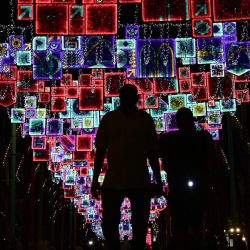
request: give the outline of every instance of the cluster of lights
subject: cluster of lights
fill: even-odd
[[[11,109],[9,116],[12,122],[21,125],[23,137],[32,136],[33,160],[39,162],[47,162],[49,170],[53,173],[53,180],[57,183],[61,181],[64,189],[64,197],[72,200],[78,210],[92,226],[97,235],[101,236],[101,202],[94,200],[89,193],[93,174],[93,156],[95,151],[94,140],[100,121],[105,114],[119,106],[119,89],[125,84],[133,84],[139,89],[139,107],[146,110],[153,117],[158,133],[177,130],[175,114],[180,107],[189,107],[202,122],[196,124],[197,129],[207,129],[215,140],[219,140],[219,131],[222,127],[222,117],[225,112],[235,113],[237,105],[250,101],[248,85],[250,77],[250,46],[248,24],[245,20],[250,18],[245,9],[235,7],[233,12],[226,2],[222,9],[220,0],[174,0],[170,1],[146,0],[122,0],[82,1],[83,5],[78,5],[75,0],[63,1],[47,1],[42,5],[40,0],[18,0],[17,10],[17,18],[20,24],[24,21],[30,24],[24,27],[15,24],[14,17],[15,5],[11,0],[10,25],[0,27],[7,31],[7,40],[0,43],[0,105]],[[125,200],[121,209],[122,218],[120,226],[121,235],[131,237],[130,208],[129,200]],[[151,200],[150,220],[152,224],[167,204],[164,198]],[[122,24],[122,8],[128,3],[135,3],[134,24]],[[245,22],[241,34],[237,34],[238,19]],[[167,190],[166,172],[162,171],[163,186]],[[196,184],[191,180],[187,180],[187,185],[191,190]],[[240,233],[240,228],[231,228],[230,233]],[[119,37],[118,29],[125,30],[125,36]],[[104,168],[99,179],[102,184],[105,173]],[[16,177],[23,162],[23,158],[18,165]],[[54,18],[59,22],[55,26],[51,24]],[[4,159],[5,163],[10,146],[9,144]],[[76,77],[72,74],[76,70],[80,74]],[[159,36],[155,37],[155,30],[159,31]],[[138,17],[141,7],[142,17]],[[150,171],[151,181],[155,181]],[[250,7],[246,0],[241,1]],[[57,15],[66,17],[61,20]],[[31,183],[28,189],[30,193]]]
[[[241,229],[237,227],[238,228],[230,228],[229,231],[230,233],[235,234],[233,233],[239,234],[241,231]]]
[[[231,235],[231,237],[238,236],[236,237],[241,237],[241,240],[247,244],[247,240],[241,229],[242,228],[236,227],[232,227],[227,230],[224,230],[224,233],[229,236],[227,236],[227,239],[229,242],[230,245],[230,241],[229,240]]]

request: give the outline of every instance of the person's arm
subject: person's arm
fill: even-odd
[[[157,154],[152,152],[148,157],[149,161],[151,167],[155,178],[158,186],[161,187],[162,187],[162,182],[161,178],[160,169],[159,160]]]
[[[148,157],[149,163],[152,169],[154,176],[156,180],[157,186],[157,193],[161,196],[163,192],[163,187],[161,177],[159,161],[158,154],[158,142],[157,135],[154,122],[152,118],[150,117],[149,134],[149,146]]]
[[[164,170],[166,171],[166,153],[167,151],[166,144],[165,140],[166,142],[166,135],[165,133],[161,133],[158,138],[158,153],[160,160],[161,158],[162,165]]]
[[[148,159],[153,172],[154,176],[156,180],[156,186],[154,183],[151,188],[151,193],[152,197],[156,197],[158,198],[162,196],[164,196],[163,184],[161,178],[160,168],[159,161],[158,157],[157,152],[151,152],[151,154],[149,154]]]
[[[103,166],[104,161],[107,148],[107,142],[106,123],[106,116],[104,116],[101,121],[100,126],[99,126],[95,141],[96,151],[94,163],[94,170],[92,184],[91,189],[91,193],[94,198],[98,199],[98,193],[100,190],[100,186],[98,181],[101,170]]]
[[[94,170],[92,183],[91,192],[93,197],[97,199],[100,197],[98,197],[98,193],[100,190],[100,186],[98,181],[101,170],[103,166],[104,161],[106,152],[106,149],[101,148],[97,148],[96,151],[94,165]]]

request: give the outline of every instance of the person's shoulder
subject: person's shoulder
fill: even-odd
[[[107,120],[107,119],[111,119],[113,117],[118,115],[119,114],[119,110],[112,110],[114,111],[110,111],[105,114],[102,119]]]
[[[116,118],[116,109],[115,111],[111,111],[105,114],[101,119],[101,124],[104,125],[112,123],[112,121],[114,118],[115,116]]]
[[[151,115],[149,113],[142,109],[139,109],[137,110],[138,114],[143,115],[147,117],[151,117]]]
[[[144,119],[147,120],[152,121],[153,119],[151,115],[144,110],[140,109],[139,108],[137,112],[138,116],[139,116]]]

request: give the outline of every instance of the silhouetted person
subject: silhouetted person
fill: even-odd
[[[206,130],[197,131],[195,127],[193,115],[190,109],[186,108],[181,108],[176,115],[176,120],[179,131],[167,133],[160,136],[160,154],[163,161],[163,166],[167,173],[169,186],[169,191],[168,200],[172,222],[173,242],[173,250],[195,250],[200,249],[200,245],[202,236],[202,224],[206,207],[210,177],[209,171],[210,163],[210,159],[214,157],[211,155],[213,142],[211,135]]]
[[[107,113],[102,119],[95,139],[96,150],[92,188],[92,195],[97,198],[100,187],[98,183],[98,179],[104,160],[107,151],[107,156],[108,166],[103,184],[101,188],[103,214],[102,227],[107,246],[109,250],[116,250],[120,249],[119,231],[120,213],[120,207],[125,197],[129,197],[131,204],[133,236],[132,245],[134,250],[141,250],[145,248],[146,235],[149,215],[150,211],[150,181],[147,164],[147,158],[153,170],[157,183],[157,188],[160,195],[162,190],[162,184],[160,175],[160,171],[157,153],[157,136],[153,120],[149,114],[143,111],[137,109],[138,96],[136,87],[132,85],[124,85],[120,91],[120,106],[117,110]]]

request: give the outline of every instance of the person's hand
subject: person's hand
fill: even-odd
[[[98,181],[97,182],[93,182],[91,188],[91,194],[95,199],[99,200],[100,189],[100,185]]]

